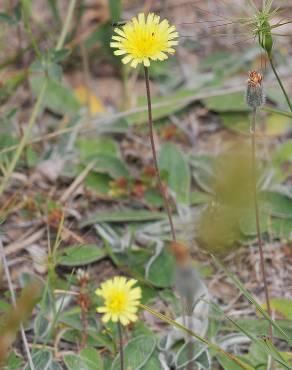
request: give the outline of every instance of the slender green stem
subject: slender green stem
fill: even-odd
[[[260,108],[262,109],[261,110],[266,112],[282,116],[290,118],[292,118],[292,113],[290,112],[284,111],[277,109],[265,106]]]
[[[176,240],[176,236],[173,222],[171,212],[167,191],[163,185],[159,170],[157,158],[154,138],[154,134],[152,114],[151,93],[150,88],[149,75],[148,68],[144,67],[146,87],[147,96],[148,112],[148,117],[149,133],[150,139],[155,170],[161,194],[163,196],[164,202],[168,217],[171,230],[172,238],[175,243]]]
[[[56,50],[60,50],[63,47],[69,27],[73,14],[74,9],[76,5],[76,0],[71,0],[71,1],[69,5],[65,21],[62,29],[61,34],[58,41],[56,46]]]
[[[25,30],[29,37],[33,48],[34,49],[36,54],[39,59],[41,58],[41,52],[36,41],[31,27],[31,23],[29,11],[30,11],[29,6],[30,8],[29,2],[25,0],[22,0],[21,3],[23,15],[24,26]]]
[[[123,344],[122,327],[119,321],[117,324],[119,340],[119,344],[120,358],[120,370],[124,370],[124,355]]]
[[[263,246],[261,235],[260,222],[259,210],[257,192],[256,169],[256,120],[257,110],[258,109],[254,108],[252,113],[251,128],[250,126],[251,134],[252,156],[252,177],[254,200],[255,213],[256,223],[256,228],[258,243],[260,258],[260,262],[263,280],[267,308],[269,316],[271,317],[271,308],[267,281],[264,257]],[[269,334],[271,341],[273,335],[271,322],[269,325]]]
[[[282,82],[280,76],[279,76],[275,66],[274,63],[272,56],[268,54],[269,61],[274,74],[277,79],[278,82],[284,95],[288,105],[292,113],[292,104],[290,100]]]

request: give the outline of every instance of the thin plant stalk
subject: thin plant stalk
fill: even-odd
[[[124,357],[123,342],[122,327],[120,322],[118,322],[117,325],[119,339],[119,343],[120,361],[120,370],[124,370]]]
[[[252,182],[254,198],[254,203],[256,223],[256,228],[258,244],[260,257],[260,263],[262,274],[264,286],[265,296],[268,314],[271,318],[271,308],[269,295],[269,291],[267,281],[265,265],[263,248],[263,244],[261,235],[260,222],[259,210],[258,201],[257,191],[256,170],[256,122],[257,108],[254,108],[252,112],[252,118],[250,130],[251,130],[252,159]],[[271,341],[273,335],[271,322],[269,325],[269,334]]]
[[[8,285],[9,291],[10,291],[11,299],[13,306],[16,307],[16,299],[14,290],[10,273],[8,265],[5,254],[4,246],[3,245],[1,237],[0,239],[0,253],[3,264],[4,270]],[[20,328],[22,340],[27,357],[31,370],[35,370],[34,364],[32,358],[29,347],[25,332],[22,324],[21,323]]]
[[[56,49],[57,50],[63,49],[62,48],[64,44],[68,31],[69,27],[73,14],[74,9],[76,5],[76,0],[71,0],[69,5],[65,21],[59,38],[57,42]]]
[[[269,61],[270,64],[274,74],[278,82],[285,97],[287,103],[291,112],[292,112],[292,104],[289,98],[284,86],[278,73],[274,64],[274,62],[272,56],[267,53]]]
[[[176,236],[173,222],[172,218],[170,205],[167,191],[162,182],[162,181],[158,165],[154,138],[154,134],[152,114],[151,93],[150,89],[149,74],[148,68],[144,67],[146,86],[147,97],[148,111],[148,119],[149,133],[151,144],[152,153],[154,164],[156,175],[158,182],[161,194],[163,197],[166,211],[167,211],[168,218],[170,226],[172,237],[173,242],[176,242]]]
[[[158,165],[155,143],[154,138],[154,133],[152,113],[151,94],[149,76],[149,72],[147,67],[144,67],[145,74],[146,88],[147,95],[148,115],[148,119],[149,133],[150,139],[155,170],[161,194],[163,196],[165,208],[167,212],[173,242],[176,242],[176,235],[172,217],[170,204],[169,201],[167,189],[164,186],[161,177]],[[189,339],[188,346],[188,358],[189,362],[187,368],[189,370],[193,370],[193,365],[191,361],[193,357],[193,347],[191,342]],[[183,306],[183,312],[185,310]],[[187,310],[188,306],[188,304],[186,308]]]

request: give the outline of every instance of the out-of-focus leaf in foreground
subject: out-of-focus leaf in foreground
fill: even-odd
[[[4,364],[11,347],[15,339],[21,323],[25,321],[30,316],[35,305],[38,301],[40,297],[41,293],[41,287],[39,283],[33,282],[24,288],[19,298],[17,299],[15,308],[9,310],[5,316],[1,318],[0,328],[1,333],[0,340],[0,364]]]
[[[253,199],[251,169],[251,158],[248,146],[240,142],[236,148],[219,157],[214,166],[214,173],[212,191],[214,197],[202,211],[197,227],[197,240],[200,246],[215,254],[226,254],[236,245],[236,241],[240,237],[241,231],[239,225],[245,215],[254,213],[253,206]],[[213,229],[210,233],[210,225]]]

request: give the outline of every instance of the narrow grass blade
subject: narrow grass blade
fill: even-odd
[[[243,369],[248,370],[255,370],[255,368],[247,364],[242,361],[237,357],[227,352],[220,347],[215,344],[210,342],[206,339],[197,334],[191,330],[182,325],[170,318],[160,313],[145,305],[141,304],[140,303],[140,307],[165,322],[183,331],[187,334],[195,338],[202,343],[206,344],[208,347],[216,352],[221,354],[227,358],[235,363]]]
[[[244,286],[240,281],[234,274],[227,270],[225,266],[214,256],[212,256],[215,262],[227,275],[234,284],[247,299],[248,301],[254,305],[257,309],[264,317],[266,319],[271,323],[273,327],[279,331],[286,339],[288,343],[291,343],[292,341],[287,334],[267,313],[256,300],[252,295]]]

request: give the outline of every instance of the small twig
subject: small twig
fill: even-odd
[[[256,222],[256,228],[260,258],[260,262],[263,280],[266,301],[268,314],[271,318],[272,311],[271,313],[271,308],[269,296],[269,292],[267,282],[265,267],[264,255],[263,250],[263,245],[261,235],[260,222],[258,202],[257,192],[256,169],[256,118],[257,110],[258,109],[254,108],[252,113],[251,130],[252,157],[252,177],[254,198],[254,202]],[[271,322],[269,325],[269,334],[271,341],[273,335]]]
[[[167,191],[164,186],[162,182],[158,165],[154,137],[154,133],[152,115],[151,96],[149,78],[148,68],[144,67],[145,74],[146,88],[147,95],[148,111],[148,117],[149,133],[151,144],[152,152],[154,163],[157,178],[161,194],[163,197],[165,206],[168,216],[173,241],[176,242],[176,236],[173,222],[171,212]]]
[[[97,161],[93,161],[88,164],[88,165],[79,175],[66,190],[60,198],[60,202],[62,203],[66,202],[71,195],[79,186],[83,181],[91,170],[93,169],[96,162]]]
[[[120,359],[120,370],[124,370],[124,356],[123,343],[122,328],[120,322],[117,323],[117,324],[119,340]]]
[[[0,238],[0,252],[5,274],[7,280],[9,291],[10,291],[11,299],[13,306],[16,307],[16,299],[14,290],[10,273],[8,265],[5,254],[4,248],[1,237]],[[27,356],[31,370],[35,370],[28,343],[24,329],[22,324],[21,323],[20,328],[22,339]]]
[[[5,255],[7,256],[20,250],[24,249],[30,245],[38,241],[43,235],[45,231],[45,227],[38,230],[29,235],[26,239],[25,236],[6,246],[5,250],[4,251]]]

